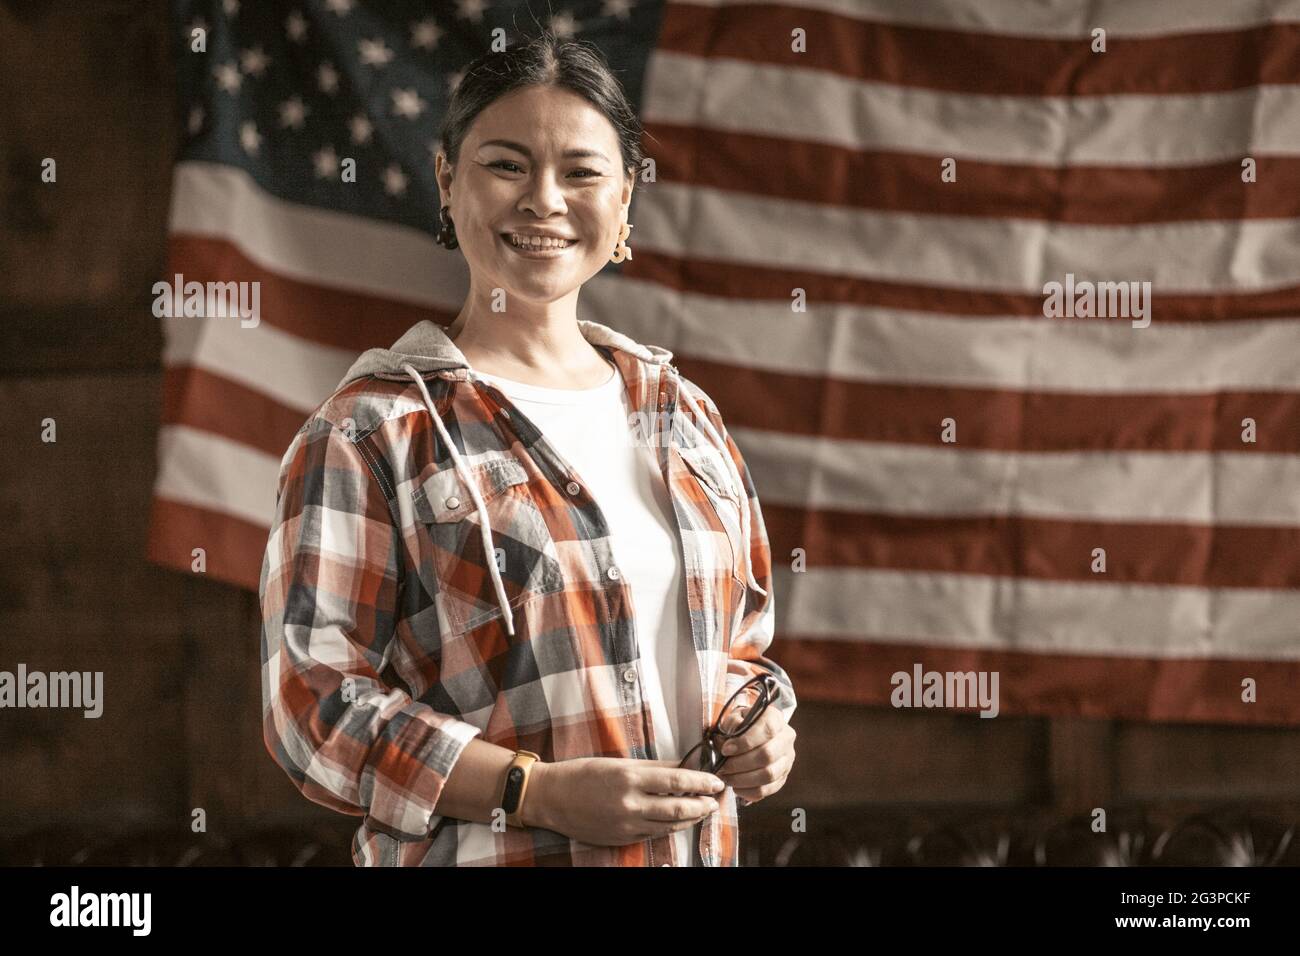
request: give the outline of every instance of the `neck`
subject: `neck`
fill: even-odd
[[[576,322],[576,295],[555,302],[537,305],[514,303],[509,312],[497,312],[481,307],[476,298],[471,297],[446,332],[474,369],[531,384],[565,388],[587,388],[603,382],[608,376],[608,364],[600,352],[585,339]]]

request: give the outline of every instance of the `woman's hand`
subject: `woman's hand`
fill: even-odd
[[[693,826],[720,808],[718,797],[726,786],[716,775],[701,771],[678,768],[673,761],[586,757],[534,765],[521,814],[526,825],[550,829],[585,843],[604,846],[622,846],[666,835]]]
[[[741,736],[728,740],[723,744],[722,753],[728,758],[718,774],[746,804],[754,803],[780,790],[788,777],[795,758],[794,742],[797,734],[789,725],[785,714],[775,706],[768,706],[759,719]],[[740,706],[727,729],[739,726],[749,707]]]

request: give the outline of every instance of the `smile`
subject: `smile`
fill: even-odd
[[[522,256],[530,258],[552,258],[560,255],[569,249],[578,244],[578,240],[559,240],[537,237],[526,237],[513,234],[504,233],[499,235],[503,243],[513,251]]]

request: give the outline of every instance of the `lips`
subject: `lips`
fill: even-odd
[[[539,247],[520,246],[513,244],[508,237],[509,234],[498,234],[498,238],[506,248],[519,258],[538,261],[557,260],[562,258],[580,243],[576,240],[570,241],[568,245],[562,246]]]

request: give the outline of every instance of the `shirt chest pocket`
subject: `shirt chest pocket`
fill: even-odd
[[[720,570],[725,566],[743,590],[745,585],[744,560],[744,539],[741,524],[741,493],[734,486],[729,471],[716,450],[709,446],[679,447],[677,451],[698,485],[718,526],[700,531],[713,531],[702,538],[713,543],[714,568]],[[700,509],[706,519],[710,516],[704,510]]]
[[[478,463],[468,470],[483,500],[491,531],[491,552],[484,544],[481,518],[469,489],[454,468],[444,468],[427,478],[411,495],[420,549],[419,572],[429,593],[438,595],[453,633],[472,630],[504,616],[488,562],[494,562],[504,587],[507,603],[513,609],[540,595],[559,591],[564,583],[553,540],[538,504],[529,490],[529,473],[517,459],[507,457]],[[517,615],[515,621],[517,633],[521,624]]]

